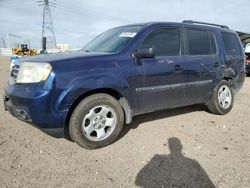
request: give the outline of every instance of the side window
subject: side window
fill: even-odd
[[[158,56],[176,56],[180,54],[180,38],[179,29],[177,28],[162,28],[154,31],[143,41],[142,46],[153,46],[155,50],[155,55]]]
[[[236,57],[234,56],[239,56],[243,55],[241,53],[241,46],[240,46],[238,38],[234,35],[236,34],[228,33],[223,32],[222,34],[223,44],[224,42],[225,51],[227,56],[231,56]]]
[[[216,54],[216,44],[214,35],[212,32],[203,30],[187,29],[186,35],[187,39],[187,47],[188,55],[207,55]]]

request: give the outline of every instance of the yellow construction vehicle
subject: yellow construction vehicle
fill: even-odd
[[[30,56],[37,55],[37,50],[35,49],[28,48],[28,45],[26,44],[21,44],[21,45],[15,48],[12,48],[12,51],[13,55],[24,56]]]

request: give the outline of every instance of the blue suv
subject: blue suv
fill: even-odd
[[[133,116],[159,110],[197,104],[205,104],[211,113],[220,114],[226,114],[232,109],[236,92],[240,90],[245,80],[245,67],[243,47],[237,34],[226,26],[192,21],[185,21],[181,23],[148,23],[123,26],[108,30],[96,38],[79,51],[72,53],[63,53],[40,55],[18,60],[13,64],[9,81],[5,89],[4,99],[5,109],[17,118],[34,124],[44,131],[54,135],[60,133],[68,134],[72,140],[81,146],[90,149],[100,148],[113,143],[119,136],[124,125],[131,123]]]

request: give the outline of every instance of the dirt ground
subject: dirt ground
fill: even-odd
[[[0,187],[101,187],[134,187],[138,186],[145,187],[217,187],[228,188],[249,187],[250,181],[250,78],[247,78],[244,87],[236,96],[233,110],[228,115],[219,116],[208,113],[202,106],[192,106],[142,115],[135,117],[133,123],[125,129],[123,137],[113,144],[107,147],[92,151],[84,149],[67,140],[54,138],[29,125],[14,118],[4,111],[2,96],[0,99]],[[2,94],[9,74],[9,65],[8,58],[0,57],[0,86]]]

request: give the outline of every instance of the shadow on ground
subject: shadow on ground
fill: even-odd
[[[165,110],[154,112],[149,113],[140,115],[133,117],[133,120],[131,124],[124,126],[124,127],[123,131],[122,131],[119,139],[125,136],[131,129],[135,129],[141,124],[145,122],[148,122],[165,118],[177,116],[183,114],[185,114],[197,111],[207,111],[207,108],[203,105],[197,104],[199,105],[194,105],[172,109]]]
[[[186,187],[191,188],[216,188],[212,182],[205,171],[196,160],[190,159],[182,155],[182,144],[178,138],[170,138],[168,141],[170,151],[170,155],[155,155],[151,160],[137,175],[135,184],[142,187],[147,188],[155,188],[153,187],[166,188],[170,187],[173,188],[182,188]]]

